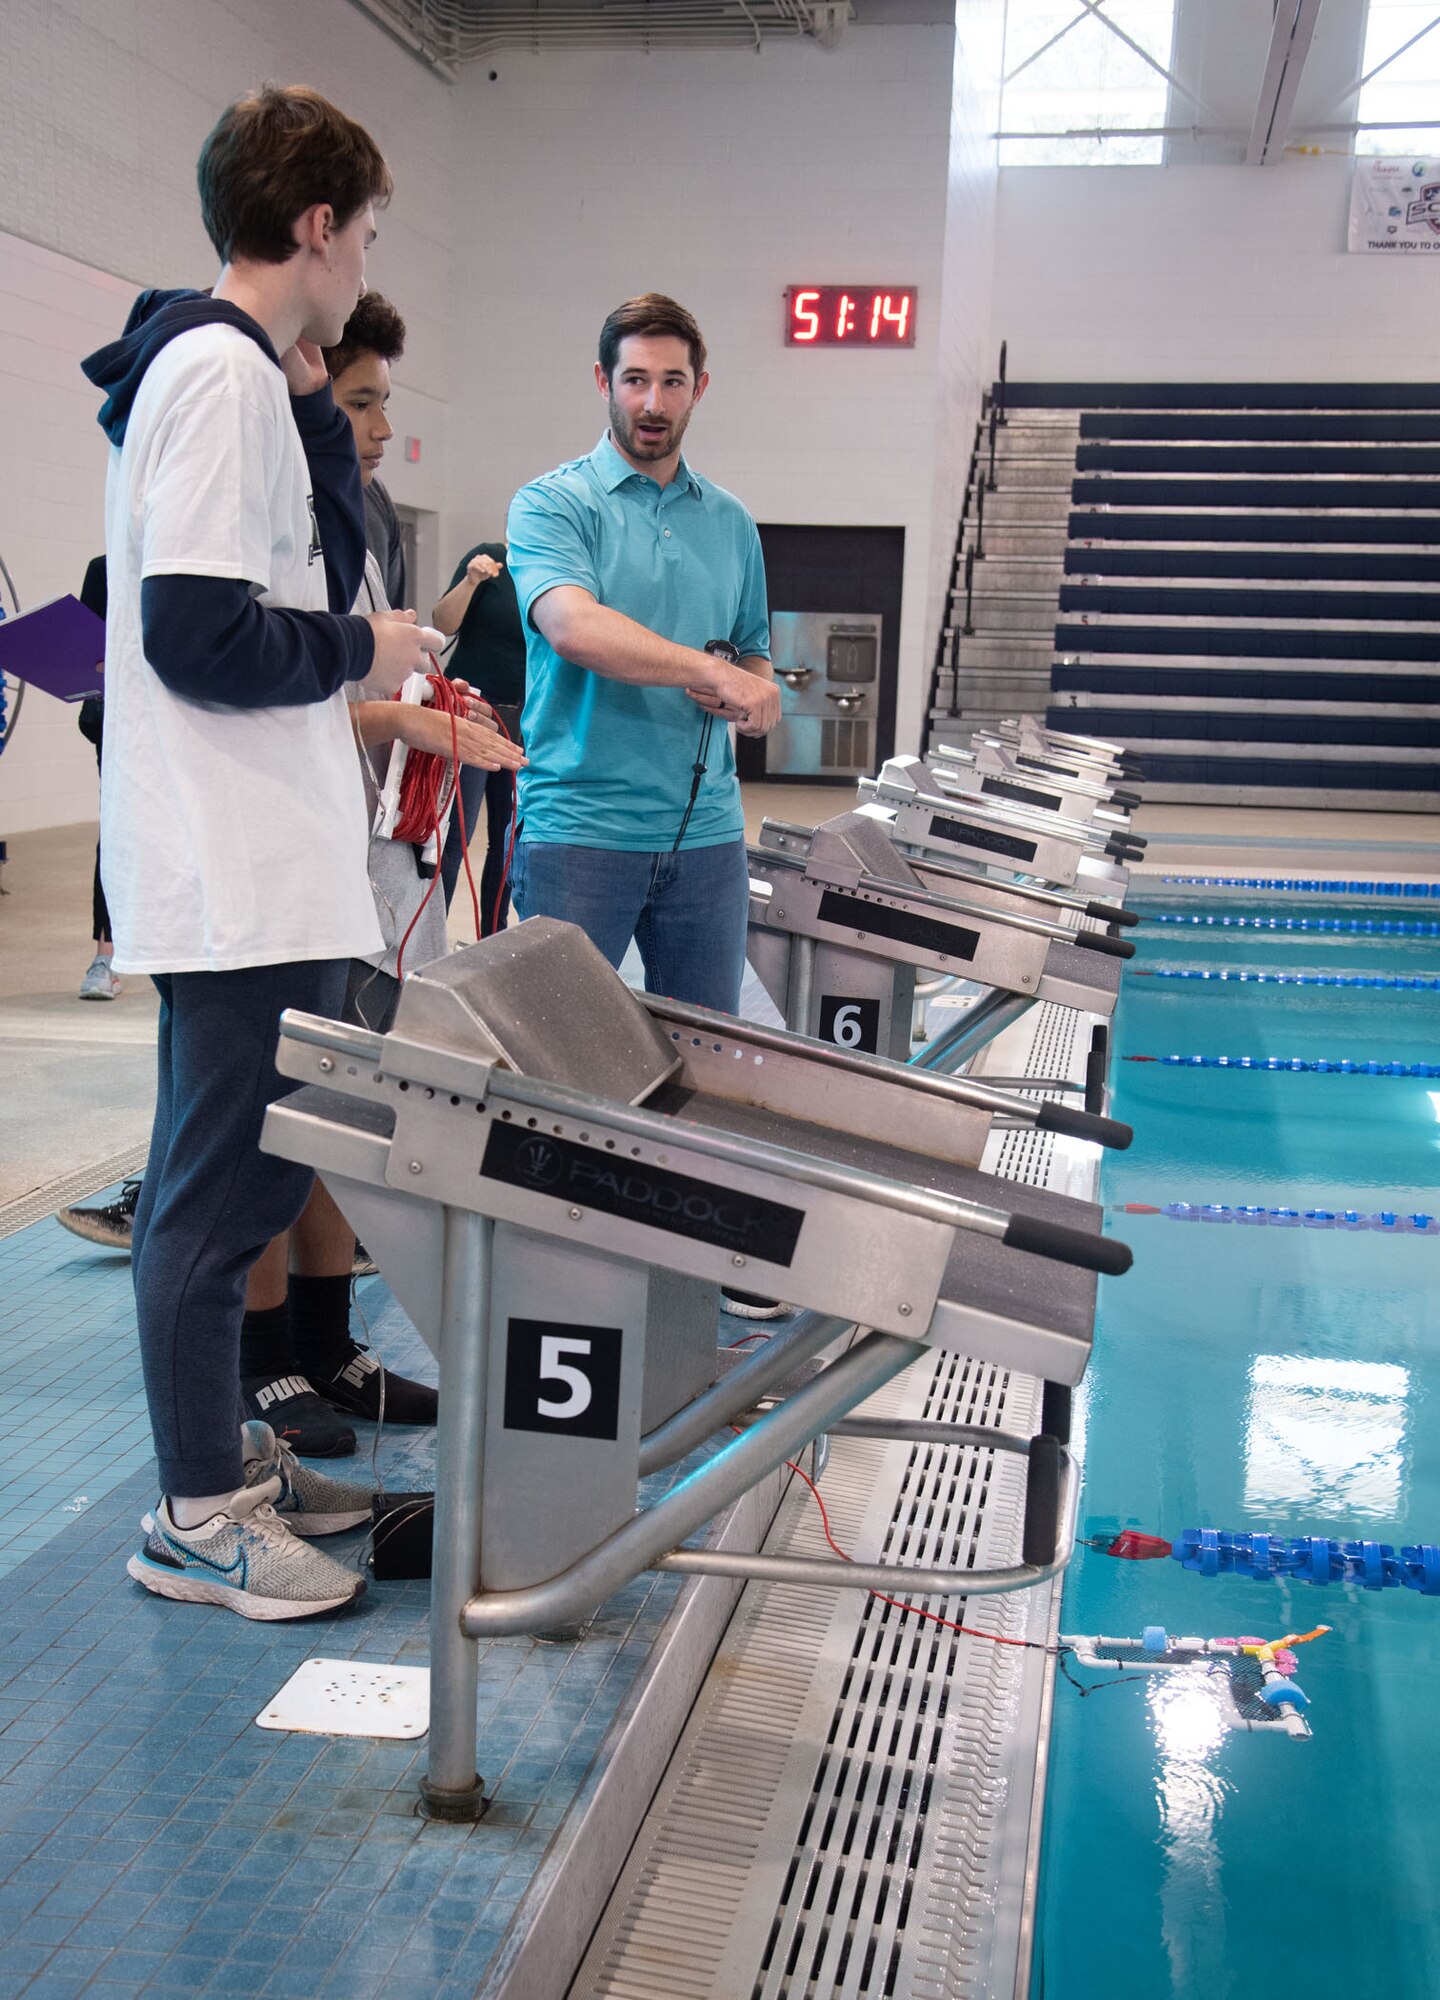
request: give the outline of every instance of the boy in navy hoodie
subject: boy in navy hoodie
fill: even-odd
[[[264,1108],[285,1087],[274,1067],[277,1020],[284,1007],[338,1015],[349,961],[381,947],[366,867],[367,825],[344,684],[357,679],[391,692],[442,642],[406,612],[351,617],[366,552],[359,470],[348,421],[334,407],[319,349],[337,340],[363,286],[365,256],[391,177],[371,137],[313,90],[268,87],[233,104],[204,143],[198,172],[203,220],[223,267],[212,292],[143,293],[120,339],[83,364],[108,397],[99,418],[113,445],[107,483],[107,747],[100,818],[117,969],[151,975],[161,995],[156,1123],[132,1240],[137,1323],[163,1494],[129,1574],[161,1596],[223,1604],[252,1619],[294,1618],[348,1603],[363,1588],[358,1575],[296,1537],[332,1533],[369,1517],[369,1491],[304,1469],[267,1425],[241,1422],[238,1352],[246,1273],[265,1242],[294,1221],[309,1194],[310,1172],[258,1152]]]

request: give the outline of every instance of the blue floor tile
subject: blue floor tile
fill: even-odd
[[[126,1266],[85,1256],[49,1222],[0,1240],[0,1313],[23,1338],[0,1339],[0,1515],[0,2000],[117,2000],[169,1994],[239,2000],[472,2000],[526,1887],[675,1596],[674,1579],[643,1579],[608,1607],[587,1641],[565,1649],[514,1637],[480,1650],[481,1761],[496,1791],[491,1816],[477,1828],[428,1824],[413,1813],[424,1746],[265,1733],[253,1719],[298,1665],[313,1654],[426,1661],[428,1590],[423,1583],[372,1587],[358,1610],[323,1627],[249,1625],[221,1611],[162,1603],[131,1584],[123,1568],[154,1490]],[[394,1367],[433,1379],[431,1358],[382,1285],[374,1280],[362,1292],[371,1333]],[[394,1491],[433,1484],[433,1435],[409,1432],[384,1440],[380,1468]]]

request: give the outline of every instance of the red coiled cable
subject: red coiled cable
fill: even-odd
[[[460,762],[457,721],[464,712],[468,697],[462,696],[451,682],[437,670],[427,676],[431,691],[430,706],[450,717],[452,758],[413,749],[408,750],[401,781],[396,824],[392,837],[421,846],[434,835],[437,849],[435,873],[402,938],[397,954],[397,977],[404,979],[404,951],[440,880],[440,829],[444,815],[452,802],[460,820],[462,859],[471,896],[477,938],[482,930],[479,898],[469,860],[469,842],[457,777]]]

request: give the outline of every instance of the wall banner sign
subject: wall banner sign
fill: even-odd
[[[1349,252],[1382,253],[1399,256],[1440,255],[1440,157],[1420,158],[1408,155],[1394,158],[1357,157],[1354,167],[1348,237]]]

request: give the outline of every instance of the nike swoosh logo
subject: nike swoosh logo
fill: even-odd
[[[237,1571],[241,1572],[240,1581],[242,1588],[245,1581],[246,1556],[243,1549],[229,1565],[223,1565],[204,1556],[192,1548],[178,1543],[165,1535],[166,1544],[186,1560],[208,1568],[221,1575],[233,1576]]]

